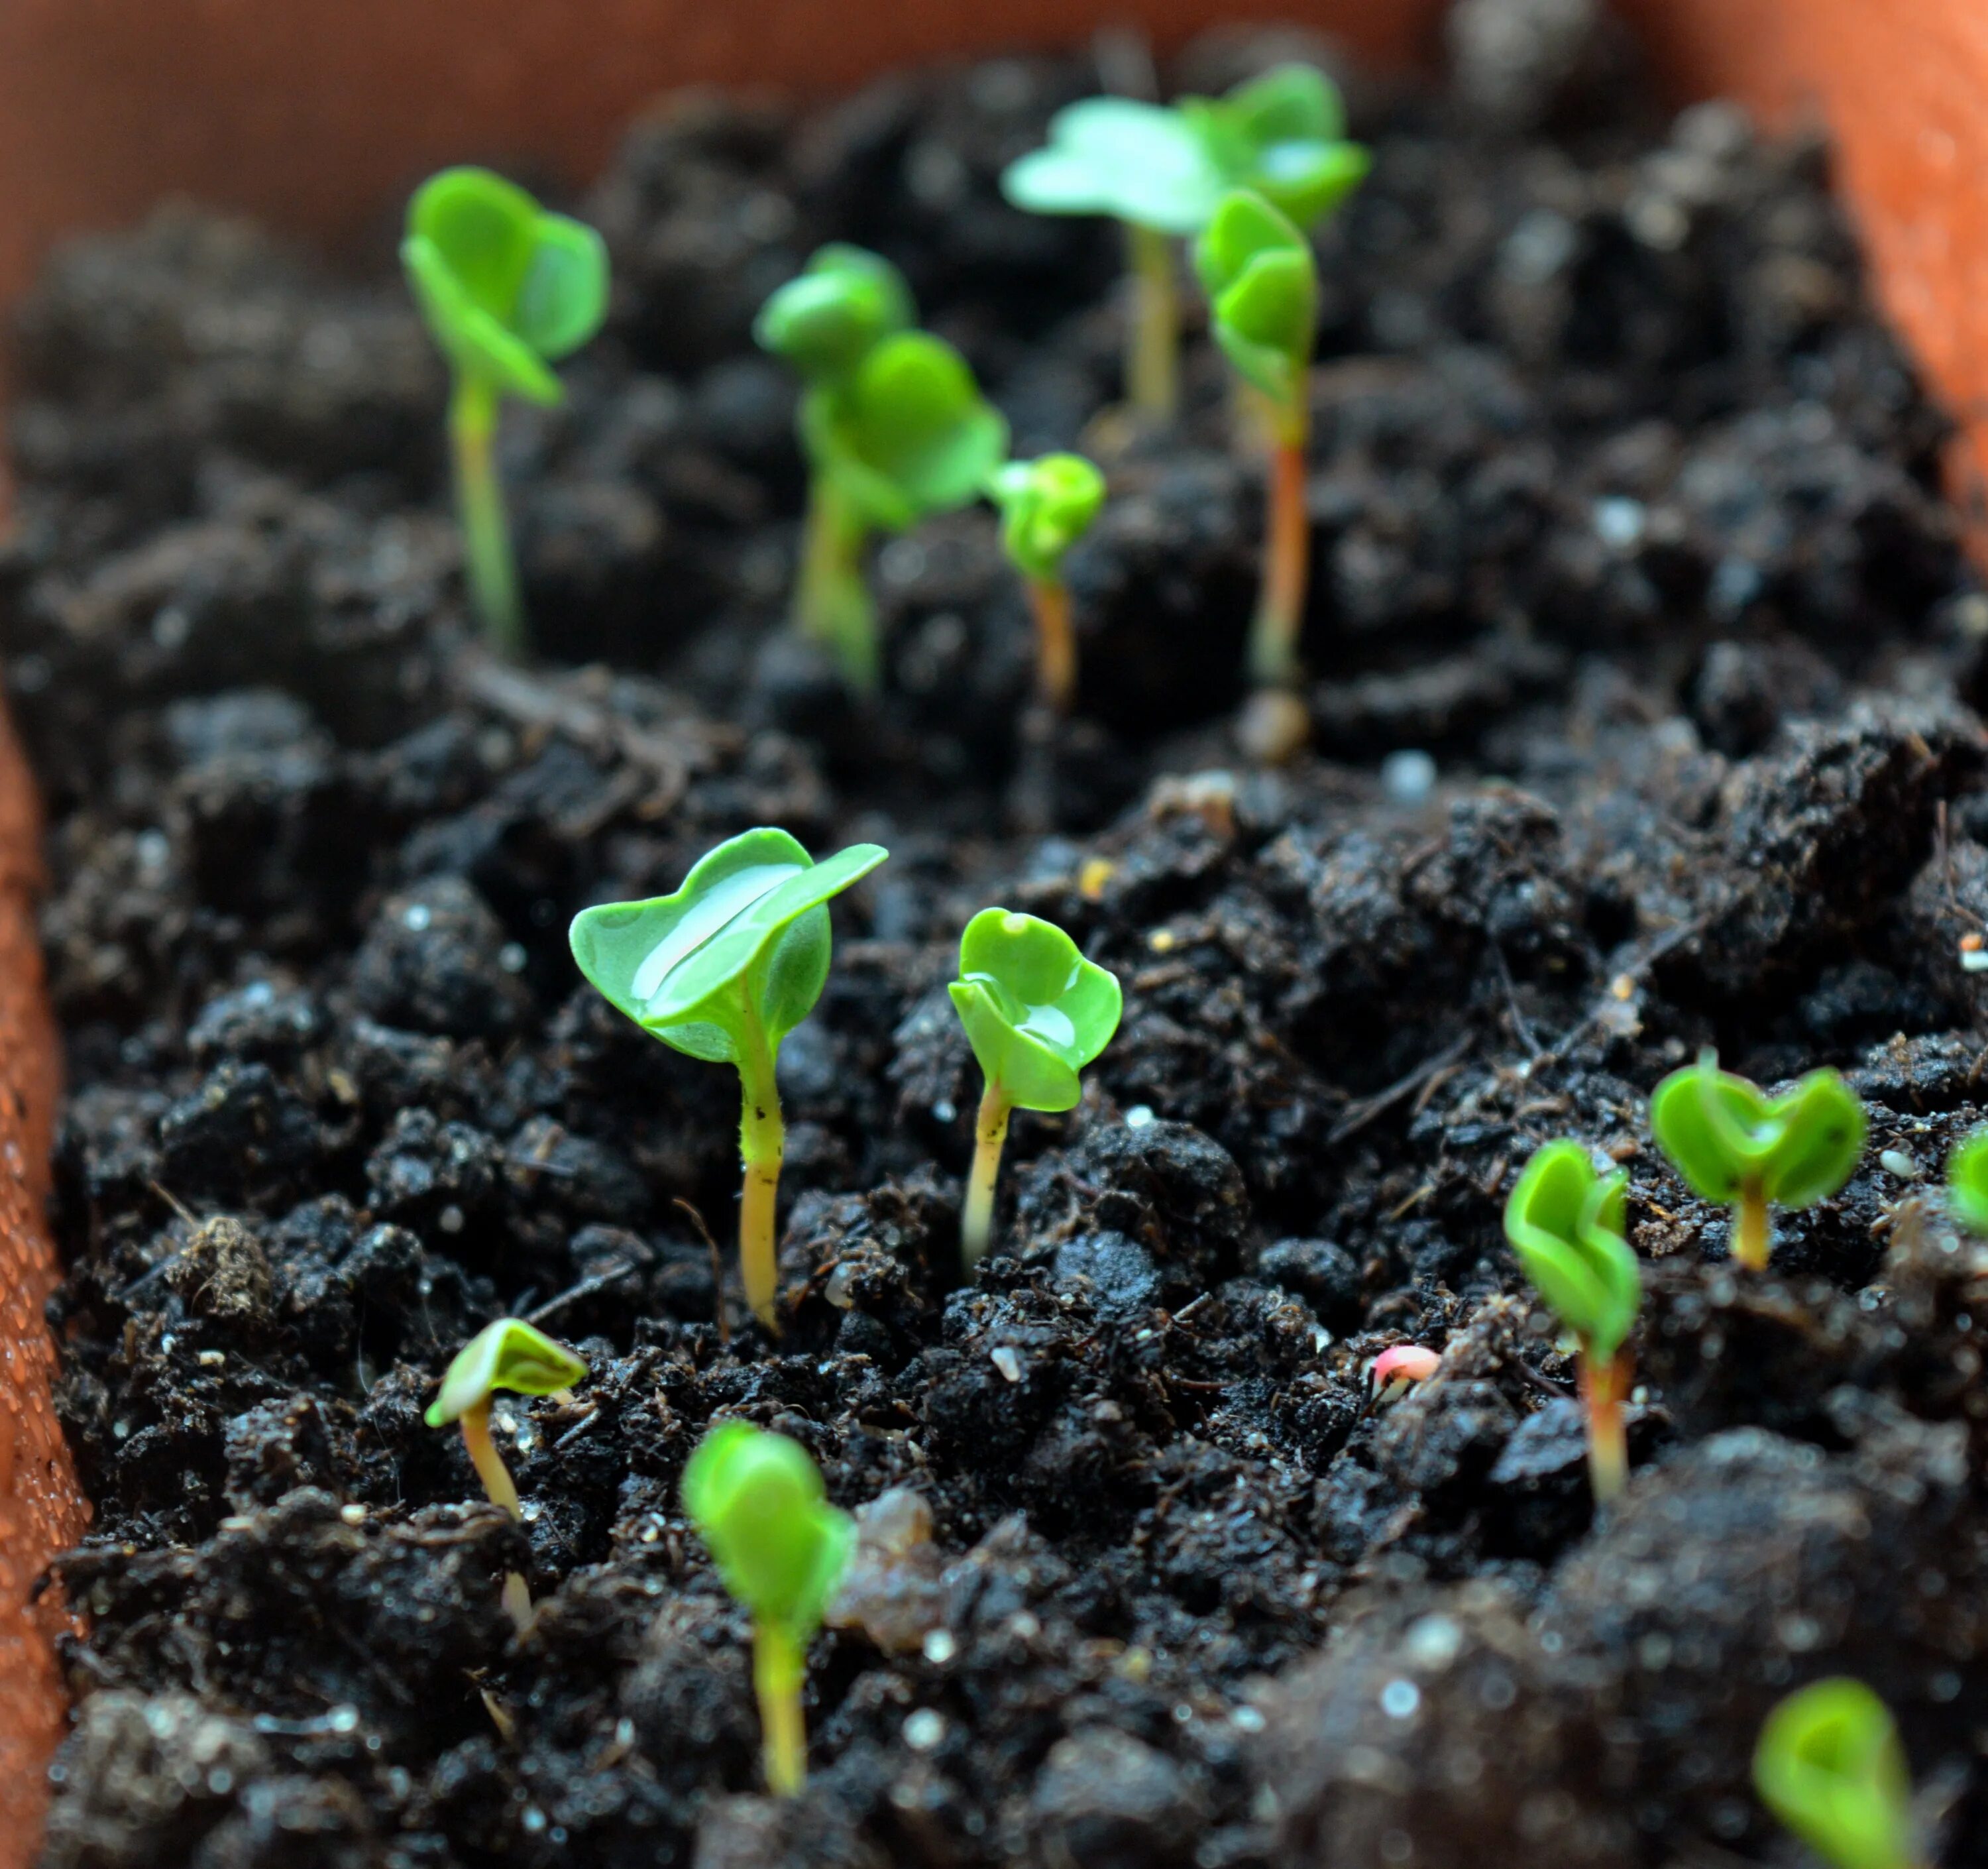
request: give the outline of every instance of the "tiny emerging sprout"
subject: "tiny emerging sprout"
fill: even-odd
[[[787,1437],[733,1421],[712,1428],[692,1454],[681,1481],[685,1507],[711,1551],[726,1589],[752,1616],[754,1627],[754,1681],[762,1722],[764,1772],[769,1789],[778,1796],[794,1796],[805,1782],[806,1745],[801,1696],[807,1648],[847,1567],[855,1543],[854,1521],[827,1501],[820,1470],[803,1447]]]
[[[492,1439],[489,1423],[492,1397],[499,1390],[530,1396],[549,1395],[572,1387],[587,1375],[587,1365],[577,1356],[522,1320],[505,1318],[487,1326],[469,1341],[453,1358],[424,1420],[433,1429],[458,1422],[467,1451],[489,1498],[516,1522],[522,1519],[517,1488]],[[504,1586],[505,1606],[521,1630],[529,1621],[531,1603],[523,1578],[512,1572]]]
[[[1092,525],[1102,506],[1106,490],[1104,476],[1092,462],[1073,453],[1052,453],[1028,462],[1009,462],[997,469],[989,481],[989,494],[1002,512],[1003,547],[1023,578],[1036,629],[1038,689],[1043,702],[1057,713],[1067,713],[1075,696],[1077,670],[1070,594],[1062,572],[1064,557]]]
[[[1127,327],[1125,375],[1128,398],[1134,411],[1151,421],[1170,421],[1178,409],[1179,304],[1171,239],[1192,236],[1206,225],[1219,199],[1223,179],[1205,143],[1183,113],[1156,104],[1118,97],[1095,97],[1071,104],[1051,119],[1046,147],[1020,157],[1002,174],[1002,189],[1012,205],[1035,214],[1111,216],[1124,226],[1133,304]]]
[[[1226,195],[1196,249],[1196,266],[1211,300],[1215,337],[1234,369],[1261,406],[1271,463],[1263,571],[1249,648],[1249,677],[1261,687],[1295,686],[1309,568],[1310,528],[1306,506],[1306,454],[1310,422],[1309,379],[1319,297],[1317,265],[1310,244],[1289,218],[1260,195],[1239,190]]]
[[[817,252],[803,274],[772,295],[754,327],[761,346],[788,361],[804,379],[798,432],[810,468],[810,503],[794,607],[797,628],[833,650],[848,684],[859,693],[874,692],[880,679],[877,620],[863,568],[864,551],[874,530],[904,530],[923,517],[965,506],[979,496],[1007,449],[1007,423],[982,394],[964,358],[938,337],[908,328],[914,311],[908,288],[890,262],[860,248],[835,245]]]
[[[1587,1416],[1591,1485],[1598,1502],[1618,1496],[1626,1483],[1628,1468],[1623,1405],[1628,1389],[1629,1361],[1623,1349],[1641,1305],[1639,1262],[1624,1238],[1625,1175],[1598,1175],[1583,1146],[1564,1139],[1547,1144],[1535,1153],[1513,1190],[1503,1217],[1506,1236],[1532,1283],[1580,1345],[1581,1390]]]
[[[1052,923],[1026,914],[990,907],[973,917],[962,936],[959,977],[948,989],[986,1080],[976,1125],[976,1148],[962,1221],[962,1257],[969,1268],[983,1256],[989,1243],[996,1183],[1010,1116],[1016,1108],[1052,1112],[1072,1109],[1082,1095],[1079,1073],[1100,1055],[1117,1028],[1123,1005],[1117,977],[1083,957],[1069,936]]]
[[[760,827],[731,838],[700,858],[674,894],[645,901],[603,904],[581,912],[570,927],[571,951],[586,978],[618,1010],[663,1043],[695,1058],[734,1064],[741,1079],[743,1187],[739,1226],[742,1271],[749,1305],[768,1328],[776,1329],[776,1210],[785,1136],[775,1072],[780,1042],[812,1010],[825,985],[832,953],[828,902],[884,861],[888,853],[877,845],[855,845],[817,864],[785,830]]]
[[[1421,1345],[1406,1343],[1392,1346],[1375,1359],[1369,1373],[1370,1407],[1376,1409],[1391,1404],[1406,1394],[1410,1389],[1433,1375],[1441,1363],[1439,1353]]]
[[[1758,1739],[1753,1760],[1754,1783],[1763,1802],[1781,1823],[1836,1869],[1915,1869],[1921,1860],[1915,1834],[1909,1772],[1892,1715],[1883,1701],[1865,1684],[1848,1677],[1818,1681],[1785,1698],[1771,1712]]]
[[[485,168],[458,166],[432,176],[411,198],[401,256],[415,299],[454,375],[448,419],[457,495],[472,604],[488,640],[499,653],[515,658],[526,646],[525,623],[494,447],[500,401],[506,394],[548,406],[563,400],[564,389],[547,366],[578,349],[598,331],[607,313],[608,276],[607,249],[597,232],[579,221],[544,210],[525,191]]]
[[[1952,1152],[1946,1167],[1949,1204],[1960,1224],[1976,1235],[1988,1236],[1988,1129],[1979,1129],[1968,1136]]]
[[[1708,1048],[1695,1063],[1666,1076],[1651,1097],[1650,1122],[1655,1139],[1679,1173],[1701,1198],[1726,1203],[1733,1208],[1733,1251],[1735,1261],[1751,1271],[1766,1271],[1770,1255],[1770,1207],[1805,1208],[1840,1189],[1855,1167],[1865,1137],[1866,1117],[1861,1104],[1838,1073],[1828,1068],[1810,1072],[1780,1098],[1770,1099],[1747,1079],[1718,1070],[1716,1053]]]

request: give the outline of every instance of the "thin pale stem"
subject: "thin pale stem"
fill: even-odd
[[[1629,1384],[1629,1362],[1625,1353],[1598,1363],[1584,1347],[1581,1361],[1581,1390],[1587,1415],[1589,1463],[1593,1491],[1598,1505],[1604,1505],[1620,1496],[1626,1485],[1629,1469],[1624,1406]]]
[[[869,530],[831,476],[817,472],[811,479],[795,602],[795,624],[802,634],[830,648],[847,685],[860,695],[875,693],[881,681],[878,628],[874,604],[864,574],[863,557]]]
[[[768,1789],[777,1796],[793,1796],[801,1792],[806,1779],[806,1739],[802,1696],[806,1660],[802,1647],[785,1628],[762,1622],[755,1625],[753,1680],[762,1722],[763,1769]]]
[[[1772,1248],[1769,1207],[1763,1190],[1756,1184],[1743,1185],[1735,1207],[1733,1233],[1733,1256],[1740,1265],[1756,1273],[1767,1271]]]
[[[962,1225],[962,1258],[969,1269],[979,1263],[990,1244],[995,1199],[1000,1165],[1013,1106],[998,1085],[989,1083],[980,1105],[976,1124],[976,1148],[970,1175]]]
[[[499,406],[497,391],[487,381],[469,373],[458,373],[451,394],[449,421],[459,517],[471,600],[487,642],[494,652],[508,659],[521,659],[526,645],[523,615],[506,511],[496,468],[495,449]]]
[[[1172,243],[1165,233],[1128,222],[1125,224],[1132,302],[1126,336],[1126,380],[1128,404],[1136,414],[1158,423],[1172,422],[1178,408],[1179,303]]]
[[[739,1238],[741,1269],[748,1305],[769,1329],[777,1332],[777,1194],[784,1151],[784,1129],[778,1095],[773,1055],[755,1009],[748,1006],[739,1066],[742,1091],[741,1146],[743,1169]]]
[[[1074,699],[1078,675],[1070,596],[1067,586],[1058,577],[1030,577],[1026,583],[1036,634],[1038,692],[1043,703],[1057,714],[1068,714]]]
[[[460,1427],[468,1453],[489,1500],[505,1510],[513,1520],[522,1520],[520,1499],[514,1481],[496,1448],[490,1432],[489,1403],[487,1399],[466,1410],[460,1417]]]
[[[1309,574],[1310,528],[1306,498],[1306,439],[1303,421],[1286,418],[1277,424],[1270,462],[1263,575],[1249,644],[1249,665],[1251,679],[1259,686],[1295,687],[1300,677],[1299,652]]]

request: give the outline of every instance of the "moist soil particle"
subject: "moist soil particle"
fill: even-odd
[[[56,1214],[63,1410],[96,1521],[56,1568],[87,1624],[66,1648],[75,1730],[54,1766],[51,1869],[482,1869],[482,1865],[1031,1865],[1056,1869],[1716,1864],[1773,1856],[1746,1762],[1777,1695],[1838,1671],[1867,1678],[1895,1708],[1952,1864],[1988,1863],[1988,1257],[1956,1238],[1933,1189],[1947,1149],[1988,1106],[1988,986],[1963,950],[1988,926],[1988,605],[1963,565],[1935,456],[1944,433],[1869,303],[1817,147],[1760,140],[1733,110],[1653,108],[1594,8],[1550,8],[1537,70],[1521,5],[1476,4],[1455,96],[1347,75],[1373,180],[1323,234],[1320,357],[1309,489],[1314,752],[1278,770],[1250,769],[1230,737],[1260,518],[1257,469],[1233,441],[1219,358],[1191,333],[1177,430],[1136,438],[1100,411],[1114,393],[1116,245],[1107,229],[1015,214],[994,185],[1054,110],[1096,77],[1076,60],[895,76],[830,110],[697,97],[664,103],[592,198],[617,286],[607,330],[553,413],[513,411],[503,434],[529,602],[543,661],[500,668],[468,632],[447,513],[438,365],[384,252],[357,281],[330,278],[252,229],[183,208],[58,260],[20,319],[17,527],[0,560],[6,678],[46,793],[52,882],[45,916],[69,1071]],[[821,240],[853,239],[905,268],[1033,451],[1086,442],[1109,467],[1112,498],[1073,564],[1084,685],[1073,719],[1028,706],[1029,625],[984,511],[884,544],[887,694],[854,707],[781,624],[800,499],[792,388],[751,347],[758,301]],[[563,933],[579,907],[671,889],[706,848],[756,822],[888,844],[892,860],[837,904],[835,965],[780,1061],[789,1129],[783,1336],[746,1315],[722,1251],[738,1185],[735,1085],[645,1038],[583,986]],[[758,1796],[757,1724],[741,1614],[681,1509],[685,1457],[711,1420],[741,1416],[794,1436],[866,1514],[862,1585],[815,1644],[806,1687],[813,1777],[797,1803]],[[961,1177],[979,1094],[945,994],[959,928],[989,901],[1049,916],[1125,987],[1124,1026],[1067,1117],[1018,1117],[996,1250],[969,1282],[957,1270]],[[1625,1499],[1594,1520],[1570,1366],[1524,1292],[1499,1225],[1517,1169],[1539,1142],[1570,1134],[1627,1169],[1634,1243],[1647,1261]],[[1736,1275],[1725,1218],[1679,1184],[1643,1119],[1660,1075],[1715,1042],[1729,1067],[1775,1082],[1829,1063],[1872,1112],[1857,1173],[1836,1197],[1783,1220],[1770,1275]],[[570,1395],[499,1403],[494,1430],[527,1502],[517,1525],[483,1502],[460,1441],[420,1415],[449,1356],[505,1312],[533,1317],[592,1366]],[[1229,83],[1291,45],[1234,33],[1196,48],[1169,76],[1184,88]],[[1367,1366],[1412,1339],[1444,1352],[1436,1375],[1391,1407],[1370,1406]],[[501,1606],[516,1570],[538,1603],[519,1634]]]

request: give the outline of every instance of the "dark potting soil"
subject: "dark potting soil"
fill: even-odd
[[[1988,979],[1963,963],[1988,923],[1987,609],[1936,487],[1941,424],[1868,300],[1816,147],[1759,140],[1735,111],[1660,113],[1618,63],[1538,112],[1496,123],[1424,90],[1348,80],[1372,181],[1323,236],[1308,650],[1316,753],[1252,770],[1230,742],[1260,503],[1216,359],[1198,334],[1178,432],[1130,442],[1100,413],[1114,394],[1116,244],[1108,229],[1027,218],[994,188],[1056,106],[1096,86],[1080,62],[1004,61],[876,85],[800,117],[755,103],[674,100],[632,130],[612,174],[577,205],[605,229],[617,270],[609,332],[566,370],[567,408],[507,422],[505,464],[543,662],[500,669],[465,628],[440,453],[441,374],[382,241],[357,283],[306,265],[253,230],[188,210],[63,257],[22,314],[17,526],[0,566],[5,662],[50,814],[46,929],[70,1093],[58,1155],[62,1405],[96,1517],[58,1569],[87,1632],[66,1648],[76,1729],[55,1765],[52,1869],[1078,1864],[1081,1869],[1714,1864],[1773,1854],[1746,1759],[1766,1708],[1788,1688],[1846,1670],[1896,1708],[1952,1864],[1988,1863],[1988,1266],[1925,1191],[1986,1105]],[[1026,706],[1027,625],[984,512],[929,525],[879,554],[888,692],[855,709],[780,628],[801,493],[782,372],[752,351],[752,311],[820,240],[874,244],[907,268],[931,322],[966,349],[1026,451],[1087,439],[1111,472],[1112,499],[1073,565],[1084,657],[1081,702],[1046,730]],[[737,1180],[735,1086],[612,1014],[576,978],[565,947],[587,902],[670,889],[723,836],[761,821],[824,848],[873,837],[891,863],[837,906],[836,963],[818,1014],[787,1042],[784,1336],[757,1328],[701,1232],[730,1227]],[[808,1688],[813,1778],[790,1806],[756,1796],[745,1623],[678,1502],[685,1458],[715,1417],[790,1434],[854,1508],[908,1488],[930,1535],[815,1646]],[[1068,1118],[1017,1119],[1005,1183],[1001,1248],[969,1283],[955,1268],[975,1083],[944,987],[960,928],[992,901],[1057,919],[1121,974],[1124,1026]],[[1570,1134],[1627,1168],[1648,1286],[1628,1500],[1598,1525],[1587,1495],[1570,1370],[1502,1243],[1499,1217],[1515,1170],[1541,1140]],[[1772,1277],[1735,1275],[1723,1214],[1692,1199],[1648,1143],[1646,1093],[1663,1072],[1715,1041],[1732,1066],[1768,1082],[1833,1064],[1872,1114],[1871,1144],[1834,1199],[1787,1218]],[[458,1439],[421,1422],[449,1354],[508,1310],[539,1318],[593,1366],[570,1399],[500,1407],[498,1433],[529,1504],[517,1529],[482,1500]],[[1406,1400],[1370,1408],[1365,1370],[1390,1344],[1443,1350],[1442,1370]],[[1229,83],[1288,42],[1212,41],[1169,75],[1183,87]],[[504,1573],[540,1600],[522,1638],[500,1607]]]

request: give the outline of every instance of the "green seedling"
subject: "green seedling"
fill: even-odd
[[[587,1366],[573,1353],[522,1320],[505,1318],[479,1331],[454,1357],[424,1418],[432,1429],[458,1423],[466,1450],[489,1498],[516,1522],[523,1519],[519,1495],[491,1436],[489,1418],[492,1397],[499,1390],[530,1396],[549,1395],[568,1388],[585,1378]],[[530,1598],[523,1577],[511,1572],[504,1584],[504,1606],[521,1631],[530,1620]]]
[[[1106,489],[1104,476],[1092,462],[1073,453],[1053,453],[1031,461],[1008,462],[996,470],[989,484],[989,495],[1002,513],[1003,547],[1023,577],[1036,628],[1038,692],[1045,703],[1058,713],[1067,713],[1075,697],[1077,667],[1070,593],[1063,574],[1063,559],[1091,526],[1102,507]]]
[[[487,638],[500,653],[516,657],[525,648],[525,623],[495,449],[499,406],[506,394],[548,406],[560,402],[565,391],[547,365],[573,352],[599,330],[607,310],[609,261],[600,235],[583,222],[542,209],[529,195],[489,170],[464,166],[441,171],[419,188],[410,202],[401,256],[415,300],[454,374],[448,418],[456,489],[472,604]]]
[[[1913,1818],[1909,1769],[1892,1715],[1883,1701],[1865,1684],[1851,1678],[1820,1681],[1785,1698],[1771,1712],[1758,1739],[1753,1760],[1754,1783],[1764,1803],[1782,1824],[1836,1869],[1916,1869],[1921,1861]]]
[[[962,1221],[962,1257],[969,1268],[984,1255],[989,1241],[999,1169],[1011,1114],[1017,1108],[1051,1112],[1072,1109],[1081,1098],[1080,1072],[1100,1053],[1117,1029],[1123,1007],[1121,987],[1115,975],[1084,958],[1067,934],[1046,920],[992,907],[975,915],[962,933],[959,977],[948,988],[986,1081],[977,1123],[975,1151]]]
[[[1587,1417],[1591,1478],[1598,1502],[1618,1497],[1626,1485],[1628,1468],[1624,1413],[1631,1365],[1624,1348],[1641,1305],[1639,1261],[1624,1238],[1625,1175],[1598,1174],[1584,1148],[1570,1139],[1550,1143],[1536,1152],[1513,1190],[1504,1214],[1507,1238],[1532,1284],[1576,1340],[1580,1350],[1581,1393]]]
[[[1947,1170],[1949,1204],[1957,1221],[1972,1234],[1988,1238],[1988,1129],[1978,1129],[1966,1137],[1950,1154]]]
[[[1867,1121],[1861,1104],[1838,1072],[1826,1068],[1809,1073],[1783,1096],[1771,1099],[1747,1079],[1718,1070],[1716,1053],[1708,1048],[1695,1064],[1666,1076],[1651,1097],[1650,1121],[1655,1139],[1679,1173],[1700,1198],[1723,1202],[1733,1207],[1733,1253],[1736,1262],[1751,1271],[1765,1271],[1770,1256],[1770,1207],[1797,1209],[1813,1205],[1840,1189],[1854,1170],[1863,1146]]]
[[[1007,450],[1007,423],[982,395],[963,357],[938,337],[908,328],[915,311],[902,278],[886,261],[860,249],[840,245],[822,249],[802,275],[773,295],[755,327],[760,345],[791,363],[804,381],[798,432],[810,468],[810,502],[794,609],[797,628],[831,649],[853,689],[872,693],[879,679],[878,627],[864,569],[864,551],[874,530],[902,531],[925,516],[963,507],[977,498]]]
[[[1315,66],[1293,62],[1236,86],[1220,100],[1183,99],[1178,108],[1199,134],[1226,187],[1250,189],[1269,201],[1303,229],[1314,228],[1347,198],[1371,170],[1371,155],[1363,146],[1346,140],[1344,106],[1336,86]]]
[[[1047,144],[1013,163],[1002,177],[1002,191],[1013,205],[1033,213],[1112,216],[1126,229],[1134,307],[1127,328],[1126,382],[1131,407],[1150,419],[1170,420],[1178,408],[1179,306],[1171,240],[1200,235],[1212,221],[1227,189],[1252,188],[1303,225],[1311,226],[1356,186],[1371,166],[1366,151],[1344,140],[1344,109],[1330,82],[1314,67],[1289,64],[1237,86],[1220,100],[1187,98],[1175,109],[1119,97],[1091,98],[1067,107],[1050,120]]]
[[[1249,649],[1249,675],[1262,687],[1290,688],[1299,679],[1298,653],[1309,571],[1310,530],[1306,506],[1306,454],[1310,423],[1309,380],[1319,298],[1317,266],[1310,244],[1288,218],[1260,195],[1240,190],[1226,195],[1196,249],[1197,268],[1211,300],[1215,337],[1236,374],[1261,411],[1271,462],[1263,576]]]
[[[681,1481],[685,1507],[710,1549],[727,1590],[752,1613],[754,1626],[754,1681],[762,1722],[764,1772],[769,1789],[779,1796],[794,1796],[804,1784],[806,1743],[801,1697],[807,1648],[847,1568],[856,1542],[854,1519],[827,1502],[820,1470],[805,1450],[791,1439],[734,1421],[712,1428],[692,1454]]]
[[[1016,207],[1038,214],[1111,216],[1121,222],[1125,235],[1133,303],[1126,330],[1125,381],[1128,401],[1134,411],[1153,422],[1170,422],[1178,409],[1179,300],[1172,239],[1193,235],[1206,225],[1219,201],[1223,181],[1203,140],[1182,113],[1158,105],[1117,97],[1097,97],[1070,105],[1051,119],[1047,144],[1013,163],[1002,177],[1003,194]]]
[[[654,1037],[690,1057],[735,1065],[741,1082],[743,1179],[739,1235],[742,1270],[749,1304],[768,1328],[776,1329],[776,1210],[785,1136],[775,1072],[780,1042],[813,1008],[826,982],[832,950],[828,902],[884,861],[888,853],[877,845],[856,845],[817,864],[785,830],[762,827],[735,836],[700,858],[674,894],[647,901],[604,904],[583,911],[571,924],[570,946],[581,971],[610,1003]]]

